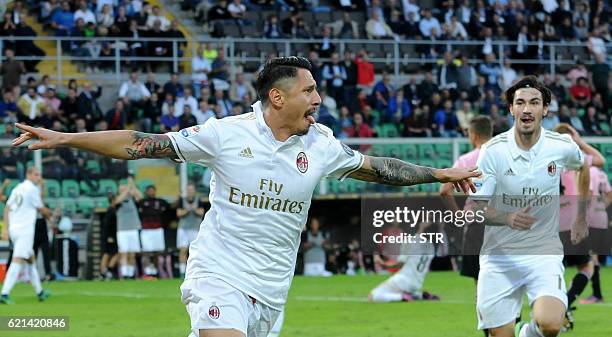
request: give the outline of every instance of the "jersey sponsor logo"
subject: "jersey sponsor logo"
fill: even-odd
[[[505,176],[515,176],[515,174],[512,169],[513,168],[509,168],[505,173]]]
[[[553,161],[548,164],[547,171],[549,176],[553,176],[555,175],[557,170],[556,165],[554,161]]]
[[[218,319],[220,316],[220,310],[217,306],[213,304],[209,309],[208,312],[209,317],[212,319]]]
[[[349,157],[353,157],[354,156],[354,152],[350,147],[343,143],[341,143],[342,147],[345,152]]]
[[[305,173],[308,169],[308,160],[306,155],[304,152],[300,152],[297,156],[296,161],[296,165],[298,169],[301,173]]]
[[[228,201],[233,204],[248,208],[260,209],[293,214],[300,214],[305,208],[305,201],[298,201],[287,198],[283,198],[282,193],[284,184],[276,182],[271,179],[261,178],[259,182],[259,192],[253,193],[248,193],[243,191],[237,187],[230,186]]]
[[[182,129],[180,132],[181,135],[186,138],[190,136],[192,136],[196,134],[201,130],[200,126],[196,125],[188,128]]]
[[[239,153],[239,156],[246,158],[254,158],[254,157],[250,148],[251,147],[248,147],[244,149]]]

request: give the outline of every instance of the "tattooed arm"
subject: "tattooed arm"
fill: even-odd
[[[405,186],[424,183],[441,182],[450,182],[454,183],[455,187],[466,192],[470,190],[475,192],[475,188],[470,179],[472,177],[476,177],[481,174],[475,171],[475,168],[469,169],[439,169],[416,165],[393,158],[365,156],[364,162],[361,168],[350,175],[349,177],[360,180],[390,185]]]
[[[13,141],[13,146],[17,146],[31,139],[38,139],[38,141],[28,146],[32,150],[54,148],[65,146],[88,151],[119,159],[131,160],[145,158],[166,158],[174,160],[179,159],[171,143],[169,136],[162,134],[150,134],[128,130],[73,133],[63,133],[41,128],[35,128],[30,126],[19,124],[15,125],[24,132]]]

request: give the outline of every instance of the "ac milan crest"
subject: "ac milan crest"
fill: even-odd
[[[301,173],[305,173],[308,169],[308,160],[306,155],[304,152],[300,152],[297,156],[296,163],[296,165],[298,169]]]
[[[547,172],[548,171],[549,176],[554,176],[556,172],[556,165],[554,161],[553,161],[548,164]]]
[[[214,319],[218,319],[220,315],[220,310],[216,305],[212,305],[209,309],[208,314],[210,318]]]

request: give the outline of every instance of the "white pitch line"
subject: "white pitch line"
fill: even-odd
[[[117,297],[137,299],[157,298],[172,299],[180,299],[180,295],[177,291],[176,295],[172,294],[160,295],[152,295],[132,292],[84,291],[59,292],[55,291],[51,295],[63,296],[61,295],[75,295],[93,297]],[[368,303],[367,296],[316,296],[296,295],[298,296],[289,296],[288,301],[321,302],[339,302],[362,303]],[[424,301],[428,303],[451,304],[459,304],[464,305],[466,304],[475,305],[475,303],[470,301],[454,300],[445,300],[443,299],[439,301]],[[588,306],[612,307],[612,303],[595,303]],[[584,307],[582,304],[580,307]]]

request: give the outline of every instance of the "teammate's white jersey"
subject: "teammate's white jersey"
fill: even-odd
[[[420,292],[421,290],[426,276],[429,271],[430,265],[434,257],[435,251],[434,245],[431,243],[419,244],[403,244],[401,252],[398,261],[403,263],[403,267],[390,278],[393,279],[397,279],[397,285],[402,284],[404,285],[399,287],[404,291],[409,292]]]
[[[319,124],[312,125],[305,136],[293,136],[284,142],[277,141],[264,120],[261,103],[253,104],[253,112],[223,119],[210,119],[204,124],[168,134],[181,161],[198,163],[209,167],[212,171],[210,198],[211,208],[206,214],[196,240],[190,245],[190,256],[187,264],[186,279],[213,276],[223,280],[252,297],[278,310],[283,306],[291,283],[302,230],[305,225],[313,191],[323,176],[331,175],[342,179],[361,167],[364,159],[361,154],[352,150],[335,139],[331,130]]]
[[[492,208],[507,212],[515,212],[531,204],[532,208],[529,213],[537,219],[530,230],[521,231],[505,226],[486,226],[481,260],[521,261],[521,257],[512,255],[563,254],[563,248],[558,236],[559,226],[559,189],[560,173],[565,169],[576,170],[582,166],[584,157],[579,148],[569,135],[564,135],[543,129],[537,143],[528,151],[521,150],[515,141],[514,127],[495,137],[484,145],[480,153],[477,165],[484,175],[474,181],[478,191],[471,198],[475,200],[489,200]],[[500,255],[494,257],[486,255]]]
[[[9,232],[14,233],[29,232],[33,233],[35,229],[35,224],[37,216],[37,210],[44,206],[40,194],[40,188],[29,180],[24,180],[13,189],[6,204],[9,209]]]

